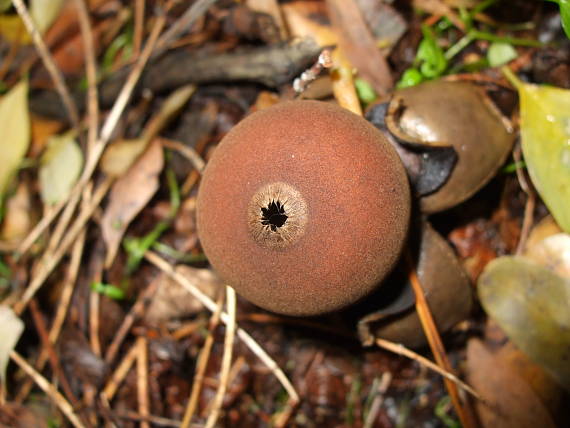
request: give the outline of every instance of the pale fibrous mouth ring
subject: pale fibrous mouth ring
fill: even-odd
[[[268,248],[277,249],[285,248],[293,244],[304,234],[308,216],[307,203],[299,191],[289,184],[282,182],[276,182],[262,186],[252,197],[248,206],[248,223],[250,234],[257,243]]]

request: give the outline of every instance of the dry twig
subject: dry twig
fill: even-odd
[[[69,266],[60,297],[58,300],[58,305],[54,319],[48,335],[51,344],[55,344],[57,341],[66,317],[76,281],[84,248],[85,240],[85,231],[82,231],[80,235],[74,244],[71,255]],[[16,395],[15,402],[22,403],[28,395],[33,385],[33,380],[26,381]],[[48,359],[48,350],[43,346],[35,366],[37,371],[40,372],[43,370]]]
[[[210,320],[210,324],[209,333],[200,352],[195,371],[191,394],[181,423],[180,428],[189,428],[191,421],[197,407],[207,365],[214,342],[214,332],[219,322],[224,300],[224,294],[222,293],[218,299],[217,304],[217,310],[213,314]]]
[[[148,349],[147,340],[143,335],[137,338],[136,346],[137,350],[137,396],[139,413],[143,418],[147,418],[150,414],[149,405],[148,378]],[[149,421],[143,420],[140,425],[141,428],[150,428]]]
[[[522,168],[517,168],[516,171],[518,181],[521,188],[527,195],[527,199],[525,205],[523,220],[520,237],[515,253],[519,256],[524,251],[534,220],[534,212],[536,204],[536,193],[532,184],[525,173]],[[520,144],[518,144],[513,151],[513,158],[516,164],[522,162],[522,149]]]
[[[224,351],[220,374],[220,380],[217,392],[213,402],[213,406],[206,423],[206,428],[213,428],[217,422],[221,409],[223,403],[223,399],[228,386],[233,352],[233,346],[235,337],[236,323],[236,294],[233,288],[226,286],[226,303],[228,318],[226,325],[226,332],[224,344]]]
[[[89,152],[87,160],[81,177],[79,181],[74,187],[66,199],[62,200],[46,213],[40,221],[22,242],[17,250],[20,256],[27,252],[31,246],[46,229],[60,212],[70,199],[81,193],[88,183],[108,143],[129,100],[147,62],[154,48],[159,35],[165,24],[166,18],[164,13],[157,18],[146,45],[143,51],[122,88],[103,126],[99,139],[94,143]]]
[[[39,265],[39,271],[34,277],[28,286],[22,297],[14,306],[14,310],[17,314],[21,314],[26,307],[29,301],[43,284],[53,270],[61,260],[73,243],[107,192],[114,180],[106,178],[95,192],[92,199],[81,212],[73,225],[72,225],[60,246],[53,255],[48,254],[44,256]]]
[[[108,364],[112,363],[117,355],[121,345],[136,320],[141,317],[146,306],[152,298],[158,288],[159,284],[158,280],[153,280],[142,293],[140,293],[136,301],[130,309],[128,314],[124,318],[122,323],[115,334],[111,343],[107,349],[105,355],[105,360]]]
[[[195,22],[207,12],[207,10],[218,0],[198,0],[192,4],[182,16],[162,35],[158,41],[156,50],[152,57],[158,56],[167,49],[169,44],[184,33],[184,32],[189,30]]]
[[[13,0],[13,4],[30,34],[38,52],[45,66],[53,81],[67,111],[70,120],[74,128],[79,129],[79,115],[77,109],[65,82],[63,75],[57,66],[44,41],[31,16],[23,0]]]
[[[287,392],[295,404],[300,401],[299,396],[294,387],[280,367],[277,364],[267,353],[246,331],[241,328],[237,327],[237,335],[250,349],[270,370],[279,381]],[[182,286],[207,308],[210,312],[215,312],[219,306],[215,302],[201,291],[185,277],[178,272],[165,260],[151,251],[145,252],[145,259],[157,267]],[[225,324],[229,321],[228,314],[222,311],[221,318]]]
[[[145,0],[136,0],[135,3],[134,26],[133,47],[133,53],[136,58],[140,53],[144,31],[144,27],[145,7]]]
[[[95,45],[92,27],[90,22],[89,15],[85,0],[75,0],[78,11],[78,15],[85,54],[86,72],[88,88],[87,91],[87,108],[88,130],[88,152],[95,143],[97,139],[99,123],[99,112],[97,82],[97,71],[95,51]]]
[[[375,343],[380,347],[396,354],[401,355],[418,362],[418,363],[435,372],[455,383],[461,388],[479,400],[484,401],[482,397],[476,391],[453,374],[443,369],[439,366],[428,359],[405,347],[404,345],[395,343],[381,338],[376,338]]]
[[[56,405],[68,419],[71,423],[71,424],[77,428],[84,428],[83,424],[74,412],[72,407],[70,404],[54,386],[31,366],[27,362],[22,356],[15,351],[11,351],[10,357],[25,373],[29,375],[40,388],[53,400]]]
[[[109,403],[113,398],[119,387],[134,363],[137,357],[138,347],[137,343],[134,343],[131,347],[111,376],[100,394],[103,401]]]
[[[49,340],[48,333],[43,316],[35,299],[30,302],[30,313],[31,311],[33,321],[39,336],[42,343],[43,349],[46,349],[53,372],[61,385],[68,400],[77,408],[79,403],[77,398],[73,392],[69,383],[62,369],[58,355]]]
[[[389,371],[385,371],[382,375],[380,382],[376,390],[370,392],[375,395],[373,400],[369,411],[366,417],[363,428],[372,428],[380,410],[384,399],[384,395],[387,391],[392,379],[392,375]]]
[[[446,372],[452,373],[452,369],[439,334],[421,285],[417,276],[414,263],[409,252],[406,252],[406,258],[409,270],[409,276],[416,299],[416,309],[429,344],[436,361]],[[444,382],[450,396],[452,402],[463,427],[468,428],[474,428],[477,426],[468,401],[461,401],[457,387],[455,383],[444,377]]]

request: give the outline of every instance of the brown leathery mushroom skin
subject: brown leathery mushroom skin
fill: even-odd
[[[374,289],[397,261],[406,237],[410,212],[410,194],[406,174],[397,154],[382,134],[364,119],[335,105],[314,101],[293,101],[281,103],[250,115],[234,127],[217,147],[205,170],[198,195],[197,210],[197,227],[202,246],[211,264],[229,285],[251,302],[270,311],[291,315],[315,315],[337,310],[357,301]]]

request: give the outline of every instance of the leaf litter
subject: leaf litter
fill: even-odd
[[[0,307],[12,312],[12,337],[0,358],[10,356],[0,418],[15,425],[38,416],[28,393],[42,390],[62,413],[50,413],[61,425],[91,426],[106,423],[143,426],[196,423],[227,426],[456,426],[460,419],[464,426],[563,426],[567,421],[560,412],[568,401],[559,384],[567,385],[568,271],[568,235],[559,231],[543,239],[521,227],[530,199],[517,181],[528,173],[541,197],[531,211],[536,221],[551,213],[566,233],[568,175],[555,156],[568,139],[564,116],[567,90],[516,83],[521,96],[520,117],[512,89],[496,68],[504,64],[520,76],[538,65],[539,53],[554,49],[537,40],[565,41],[562,26],[544,28],[539,23],[566,13],[562,3],[513,7],[493,1],[469,2],[414,1],[415,12],[395,4],[355,1],[269,2],[222,2],[199,0],[185,8],[164,6],[160,16],[146,1],[42,2],[49,9],[35,25],[47,43],[38,62],[22,22],[21,0],[1,5],[0,21],[12,23],[2,27],[0,78],[1,167],[0,172]],[[444,335],[432,358],[426,348],[415,342],[417,352],[435,360],[468,381],[482,399],[474,399],[475,419],[463,398],[450,400],[440,375],[426,370],[421,357],[408,350],[399,356],[374,347],[363,348],[357,336],[357,323],[382,308],[357,307],[321,319],[292,319],[266,313],[238,297],[236,339],[231,332],[233,303],[225,312],[223,284],[207,264],[196,234],[195,210],[200,171],[225,133],[251,111],[293,97],[293,79],[310,69],[316,72],[304,82],[303,97],[335,98],[339,104],[359,114],[390,100],[394,83],[406,76],[406,85],[434,79],[455,80],[484,87],[506,124],[520,124],[524,164],[513,157],[516,175],[498,167],[488,174],[491,181],[467,200],[428,217],[447,255],[422,254],[420,244],[410,251],[425,265],[450,259],[464,281],[473,280],[485,314],[465,314],[438,322],[440,310],[452,302],[450,290],[436,289],[425,297],[439,296],[432,311],[437,323],[422,322],[428,337]],[[92,68],[85,79],[86,55],[94,55],[100,78],[101,116],[119,99],[100,133],[91,121],[69,128],[74,109],[85,112],[85,82],[98,74]],[[414,311],[414,293],[405,277],[392,288],[407,289],[407,297],[382,311],[394,332],[404,327],[392,311],[396,307],[410,318]],[[76,5],[87,6],[94,45],[84,44],[85,28],[76,26]],[[65,76],[71,97],[61,104],[62,86],[49,80],[58,74],[44,64],[51,55]],[[54,328],[45,342],[40,328],[26,317],[30,312]],[[47,380],[60,366],[70,390]],[[428,280],[422,267],[419,283],[439,284],[436,268]],[[519,240],[528,242],[522,257],[499,257],[515,253]],[[451,197],[461,200],[475,191],[460,186]],[[536,84],[564,81],[546,73]],[[35,382],[30,384],[17,375],[16,364]],[[461,172],[467,182],[477,169],[472,165]],[[419,176],[423,171],[413,161],[405,166]],[[199,353],[205,355],[201,371],[194,371]],[[323,48],[331,58],[317,66]],[[17,340],[23,324],[32,333]],[[460,143],[452,150],[465,162]],[[352,20],[342,16],[342,7],[348,7]],[[171,27],[160,36],[167,17]],[[548,69],[568,67],[562,62]]]

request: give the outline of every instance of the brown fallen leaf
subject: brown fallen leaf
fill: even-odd
[[[543,369],[535,363],[511,342],[509,340],[496,352],[497,358],[503,362],[530,386],[549,412],[560,426],[568,426],[570,417],[564,409],[565,403],[565,394],[563,388]],[[562,425],[560,418],[566,419]]]
[[[186,289],[163,273],[154,280],[159,282],[159,286],[145,314],[145,322],[152,325],[158,324],[174,318],[184,317],[194,315],[204,309],[203,305],[193,297],[189,293]],[[176,267],[177,272],[184,276],[203,292],[213,299],[215,299],[217,294],[220,290],[224,291],[224,283],[214,272],[209,269],[199,269],[181,265]]]
[[[0,240],[5,241],[11,244],[17,243],[25,237],[31,229],[33,225],[32,218],[32,210],[31,197],[28,183],[22,181],[18,186],[16,192],[7,200],[5,216],[0,229]]]
[[[491,352],[480,339],[470,339],[467,348],[467,382],[487,400],[487,404],[480,401],[474,403],[483,428],[534,428],[538,427],[545,428],[555,428],[556,424],[544,405],[527,382],[517,375],[515,371],[499,357]]]
[[[539,364],[546,370],[563,386],[570,389],[570,367],[568,363],[570,352],[570,314],[568,310],[570,302],[570,280],[558,275],[552,271],[525,257],[504,256],[490,262],[478,281],[477,290],[481,304],[486,313],[496,322],[513,342],[534,361]]]
[[[125,175],[115,182],[111,190],[109,203],[105,210],[102,221],[102,230],[103,238],[107,248],[106,266],[110,266],[116,255],[125,232],[131,222],[146,205],[156,192],[159,186],[159,175],[163,168],[164,160],[162,146],[158,140],[153,140],[140,158],[136,161]]]
[[[0,408],[0,427],[25,428],[47,428],[49,425],[45,417],[47,415],[42,415],[28,407],[15,403],[8,402],[1,405]]]
[[[33,158],[37,157],[43,150],[49,138],[50,137],[58,133],[63,127],[63,123],[58,121],[48,119],[32,114],[31,117],[31,144],[29,150],[28,155]]]
[[[354,0],[327,0],[329,15],[335,31],[339,38],[340,45],[350,61],[358,70],[359,74],[372,85],[377,92],[382,96],[386,95],[393,88],[393,80],[385,58],[378,48],[374,39],[363,18],[362,14]]]

